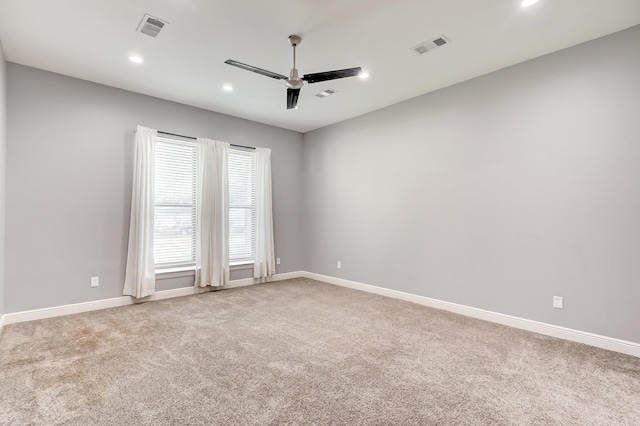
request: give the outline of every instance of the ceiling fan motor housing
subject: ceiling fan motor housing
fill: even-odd
[[[297,89],[301,88],[304,84],[303,80],[299,79],[298,71],[296,68],[292,68],[290,75],[290,78],[286,80],[285,85],[288,87],[292,88]]]

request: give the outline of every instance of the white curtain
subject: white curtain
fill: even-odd
[[[254,278],[263,280],[275,274],[275,257],[273,231],[272,204],[271,165],[270,160],[271,150],[266,148],[256,148],[256,241],[254,263]]]
[[[196,249],[196,275],[194,285],[202,287],[207,286],[221,287],[229,283],[229,252],[228,177],[228,161],[229,143],[202,138],[198,138],[198,152],[197,201],[198,207]]]
[[[138,126],[135,135],[135,146],[131,209],[128,250],[125,281],[123,294],[139,298],[151,295],[155,292],[154,247],[153,241],[154,227],[154,181],[156,130]]]

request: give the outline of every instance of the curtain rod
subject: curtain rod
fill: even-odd
[[[197,140],[197,138],[188,136],[171,133],[162,131],[158,131],[158,133],[166,135],[174,136],[193,140]],[[236,147],[242,148],[255,150],[255,147],[244,146],[242,145],[230,144],[231,146]]]

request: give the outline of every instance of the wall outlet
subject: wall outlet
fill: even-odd
[[[337,261],[337,269],[341,269],[341,261]]]
[[[553,296],[553,307],[557,309],[563,309],[563,297],[559,296]]]
[[[98,287],[99,285],[99,277],[95,276],[97,277],[91,277],[91,287]]]
[[[281,259],[278,257],[276,260],[276,264],[278,264],[278,266],[281,262]]]

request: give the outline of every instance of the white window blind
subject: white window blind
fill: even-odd
[[[229,152],[228,166],[229,194],[229,256],[231,264],[252,263],[255,251],[255,233],[256,213],[255,209],[256,203],[255,195],[256,163],[255,151],[232,148]]]
[[[196,220],[196,148],[195,143],[181,140],[158,137],[156,142],[155,165],[155,201],[154,254],[156,270],[195,266]]]

